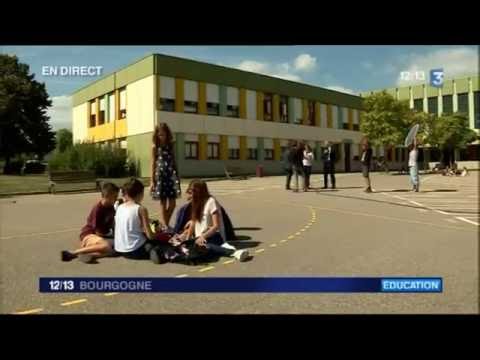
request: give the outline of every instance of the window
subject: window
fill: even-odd
[[[296,124],[302,124],[303,120],[302,107],[302,103],[301,99],[295,98],[294,102],[295,116],[294,120]]]
[[[193,159],[197,160],[198,158],[198,142],[197,142],[187,141],[189,142],[185,142],[185,159]]]
[[[187,113],[198,113],[198,103],[193,101],[184,101],[184,112]]]
[[[219,114],[219,103],[207,102],[207,114],[210,115],[218,116]]]
[[[189,80],[185,80],[184,83],[184,113],[198,113],[198,82]]]
[[[464,93],[462,94],[458,94],[458,112],[468,114],[468,105],[469,107],[468,100],[468,93]]]
[[[229,117],[239,117],[239,106],[235,105],[227,105],[227,109],[226,116]]]
[[[267,160],[273,160],[274,158],[274,150],[272,149],[264,149],[265,154],[264,159]]]
[[[273,119],[273,112],[272,99],[273,97],[271,93],[265,93],[264,96],[264,102],[263,100],[264,108],[264,120],[267,121],[272,121]]]
[[[229,149],[229,160],[236,160],[240,159],[240,153],[239,149]]]
[[[343,129],[344,129],[348,130],[349,128],[349,124],[345,122],[343,122]]]
[[[257,160],[257,149],[255,148],[249,148],[248,151],[248,160]]]
[[[92,127],[96,126],[96,103],[94,99],[92,102],[91,100],[89,104],[90,108],[90,117],[89,121],[90,123],[90,127]]]
[[[474,125],[475,129],[480,129],[480,91],[476,91],[473,93],[474,101]]]
[[[175,78],[171,77],[160,76],[159,81],[160,81],[159,96],[160,96],[159,103],[159,110],[164,111],[175,112]]]
[[[313,126],[315,125],[315,102],[313,101],[308,101],[307,105],[308,107],[308,125]]]
[[[389,148],[387,151],[387,161],[390,161],[388,162],[392,161],[393,155],[392,157],[393,153],[393,148]]]
[[[414,99],[414,110],[421,112],[423,111],[423,99],[421,98],[419,99]]]
[[[432,97],[428,98],[428,113],[436,115],[438,112],[438,97]]]
[[[120,100],[120,113],[119,115],[120,119],[125,119],[126,117],[127,112],[126,105],[126,90],[124,87],[122,90],[121,88],[119,92]]]
[[[99,125],[101,125],[105,123],[105,99],[103,96],[101,99],[100,97],[99,106],[100,110],[99,111]]]
[[[453,112],[453,96],[451,95],[443,95],[442,98],[442,113],[447,114],[452,114]]]
[[[226,116],[231,117],[239,117],[239,92],[238,88],[231,87],[227,87],[227,101]]]
[[[173,99],[164,98],[160,98],[160,109],[161,111],[165,111],[174,112],[175,110],[175,100]]]
[[[112,122],[112,121],[116,120],[115,107],[115,97],[114,93],[110,93],[108,97],[108,105],[109,109],[108,118],[108,122]]]
[[[236,160],[240,159],[239,142],[239,137],[237,136],[229,136],[228,139],[228,158],[231,160]]]
[[[360,127],[358,123],[354,123],[353,126],[353,130],[356,131],[360,131]]]
[[[280,122],[288,123],[288,98],[285,96],[281,96],[280,99],[279,106]]]
[[[209,142],[207,146],[207,156],[209,160],[218,160],[219,158],[219,143],[213,143]]]

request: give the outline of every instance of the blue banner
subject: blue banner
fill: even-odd
[[[442,278],[408,278],[340,277],[215,277],[170,278],[168,277],[150,278],[143,277],[127,278],[81,278],[65,277],[51,278],[41,277],[39,281],[39,291],[45,293],[69,293],[92,292],[106,293],[111,292],[128,292],[143,293],[147,292],[176,293],[388,293],[440,293],[444,290]]]

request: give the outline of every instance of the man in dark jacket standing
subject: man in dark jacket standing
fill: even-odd
[[[293,163],[296,150],[295,142],[290,140],[288,148],[284,151],[282,159],[284,168],[286,175],[286,190],[290,190],[291,178],[292,178],[293,170]]]
[[[330,177],[332,185],[332,189],[335,189],[335,171],[336,153],[334,149],[330,143],[327,140],[325,143],[325,147],[322,154],[323,165],[324,179],[324,185],[323,189],[328,188],[328,176],[330,173]]]
[[[367,188],[366,186],[365,192],[370,193],[372,192],[370,179],[369,177],[369,173],[371,164],[372,154],[372,150],[370,147],[367,139],[366,138],[363,142],[362,147],[363,151],[362,152],[361,158],[362,170],[362,174],[364,178],[366,183]]]

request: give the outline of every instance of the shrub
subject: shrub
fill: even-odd
[[[52,170],[75,170],[94,171],[97,176],[102,177],[122,177],[128,174],[126,150],[114,146],[112,147],[109,146],[101,147],[97,145],[88,143],[76,144],[68,148],[63,152],[56,150],[49,162],[49,168]]]

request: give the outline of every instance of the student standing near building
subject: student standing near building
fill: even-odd
[[[328,176],[330,173],[330,177],[332,185],[332,189],[335,189],[335,170],[336,152],[327,140],[325,143],[325,148],[322,155],[323,164],[324,178],[324,185],[323,189],[328,188]]]
[[[409,147],[409,159],[408,163],[410,178],[411,183],[413,187],[412,191],[418,192],[419,190],[419,185],[418,164],[418,151],[416,141],[414,140],[412,144]]]
[[[180,182],[174,154],[173,143],[173,136],[166,123],[161,123],[155,127],[153,136],[152,153],[152,161],[151,172],[152,172],[150,189],[153,200],[160,200],[161,206],[161,216],[165,228],[170,229],[169,224],[176,205],[176,198],[180,196]]]
[[[293,170],[293,153],[295,150],[295,142],[291,141],[290,141],[287,148],[282,155],[282,160],[284,168],[284,170],[286,174],[286,190],[290,190],[291,181]]]
[[[364,178],[366,183],[366,187],[365,192],[370,193],[372,192],[371,185],[371,183],[369,175],[371,163],[372,155],[372,150],[370,147],[367,139],[363,140],[362,149],[361,161],[362,167],[362,174]]]
[[[314,159],[314,155],[310,146],[307,144],[304,151],[303,158],[303,166],[305,177],[305,188],[308,189],[310,188],[310,179],[312,167],[312,164]]]
[[[294,192],[299,192],[299,176],[302,182],[301,187],[303,191],[307,191],[305,181],[305,176],[303,168],[303,156],[305,148],[303,142],[297,142],[294,150],[292,150],[292,166],[293,174],[295,181],[295,187]]]

